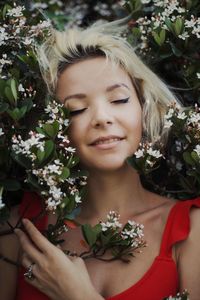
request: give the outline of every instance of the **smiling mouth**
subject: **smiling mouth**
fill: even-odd
[[[97,145],[106,144],[110,144],[114,142],[122,140],[124,138],[111,138],[109,139],[97,141],[91,145],[93,145],[93,146]]]

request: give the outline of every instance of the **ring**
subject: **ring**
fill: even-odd
[[[24,273],[24,277],[25,277],[30,280],[33,280],[35,277],[33,273],[33,267],[35,264],[36,263],[32,263],[28,268],[26,272]]]

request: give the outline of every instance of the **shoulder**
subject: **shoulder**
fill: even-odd
[[[187,209],[187,213],[183,216],[182,220],[182,224],[187,223],[188,231],[185,239],[179,243],[178,247],[178,251],[180,259],[186,259],[187,261],[187,255],[188,257],[191,253],[195,253],[197,249],[200,251],[200,242],[199,238],[200,230],[200,199],[198,199],[194,201],[192,200],[188,200],[184,203],[179,205],[185,205]]]
[[[187,237],[177,245],[178,251],[178,270],[180,281],[180,286],[183,290],[185,288],[189,290],[190,295],[191,299],[199,299],[200,291],[199,279],[200,277],[200,261],[199,257],[200,249],[200,242],[199,238],[200,230],[200,209],[200,205],[198,205],[198,208],[193,206],[191,208],[189,211],[189,231]],[[184,222],[184,218],[182,221]],[[199,202],[200,204],[200,199]]]
[[[19,210],[18,205],[11,210],[9,221],[8,219],[10,225],[7,224],[9,223],[6,223],[1,226],[0,227],[0,234],[1,232],[0,239],[0,252],[3,256],[7,256],[9,258],[13,260],[17,260],[18,257],[19,243],[18,239],[14,232],[12,232],[11,226],[14,227],[15,227],[19,219],[18,208]],[[9,234],[4,234],[4,232],[8,233]]]

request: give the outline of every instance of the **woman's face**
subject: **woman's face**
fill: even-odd
[[[60,100],[70,110],[71,120],[71,124],[69,130],[69,137],[72,144],[77,150],[78,155],[82,164],[90,170],[99,170],[110,171],[116,170],[124,166],[126,158],[132,154],[137,150],[141,138],[142,130],[142,116],[141,107],[131,80],[127,73],[120,66],[113,66],[113,64],[102,57],[97,57],[78,62],[66,68],[60,76],[58,81],[57,92],[57,96]]]

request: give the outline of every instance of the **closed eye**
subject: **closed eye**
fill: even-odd
[[[83,108],[83,109],[71,111],[69,112],[70,116],[74,116],[79,114],[83,112],[83,111],[87,109],[85,108]]]
[[[111,103],[122,104],[120,103],[125,103],[129,102],[129,99],[130,97],[126,98],[117,100],[111,101]]]

